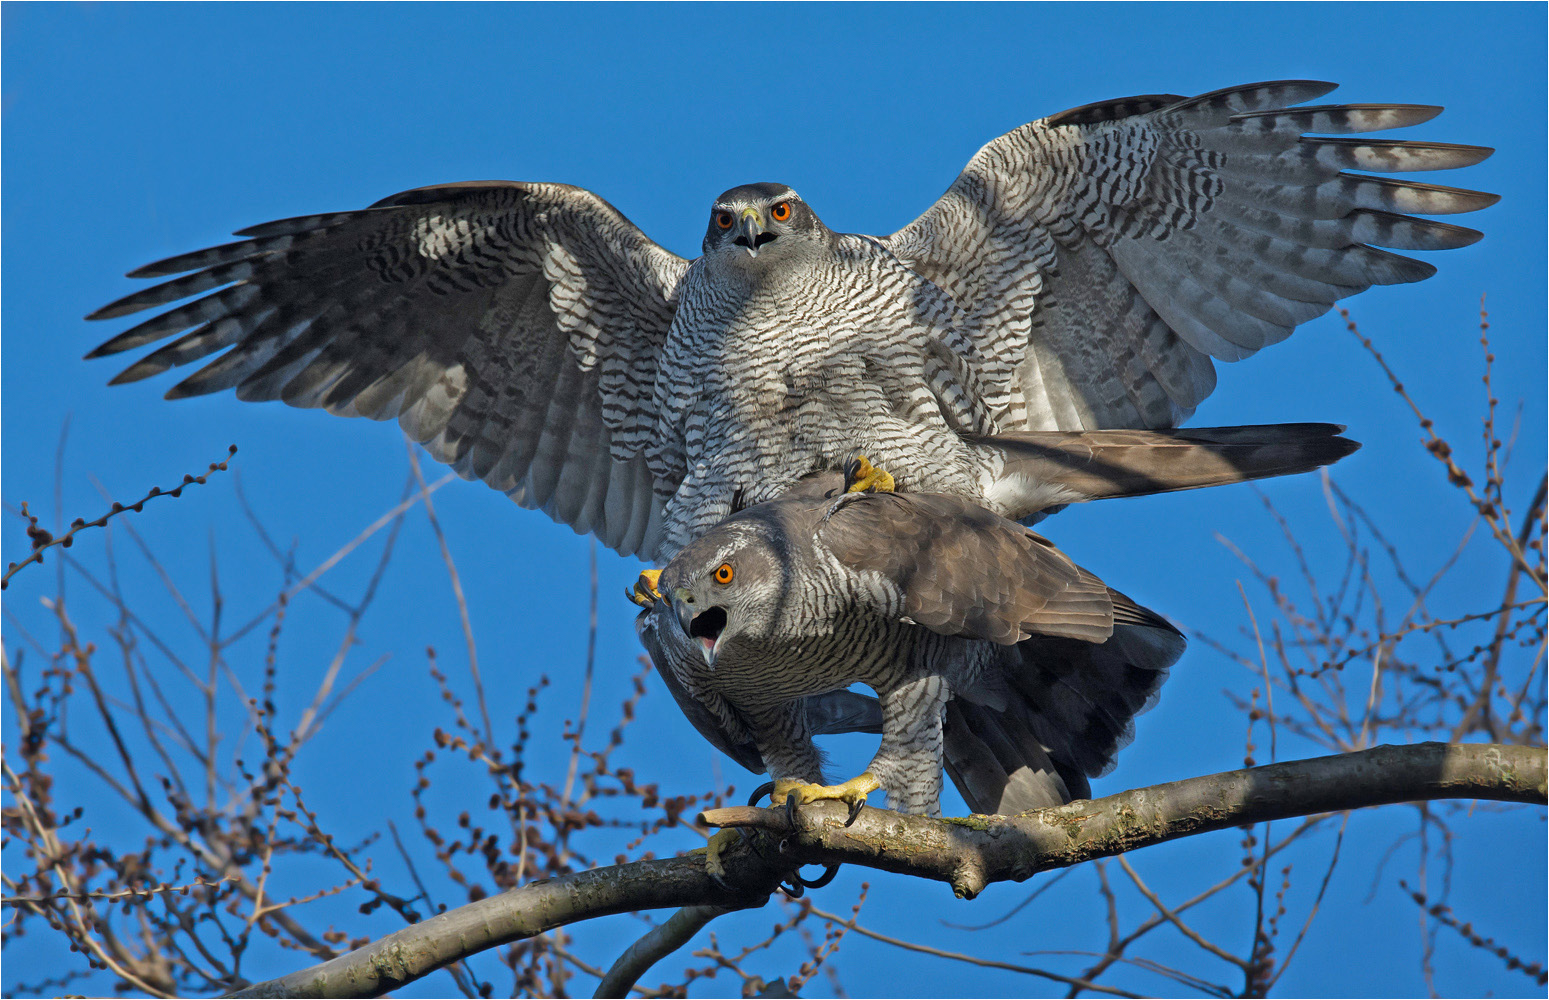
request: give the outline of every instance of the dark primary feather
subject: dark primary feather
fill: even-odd
[[[1170,669],[1186,648],[1183,636],[1162,618],[1110,590],[1117,611],[1113,635],[1102,644],[1036,635],[1000,652],[1005,685],[999,705],[978,704],[969,697],[956,697],[948,706],[945,734],[945,768],[973,812],[989,814],[1012,814],[1090,796],[1089,779],[1111,771],[1116,754],[1134,738],[1134,717],[1153,706]]]

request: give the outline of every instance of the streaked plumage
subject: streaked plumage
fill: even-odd
[[[832,720],[842,711],[868,728],[877,721],[848,686],[868,684],[878,695],[883,743],[868,770],[882,782],[891,808],[938,815],[943,762],[975,812],[1014,812],[1088,795],[1087,777],[1103,773],[1132,732],[1132,717],[1149,705],[1185,642],[1171,625],[1112,590],[1030,530],[956,498],[932,494],[836,493],[837,477],[815,477],[784,498],[740,511],[685,547],[663,571],[658,585],[665,598],[640,616],[640,630],[663,676],[693,707],[695,726],[742,762],[775,778],[822,783],[822,760],[810,737],[839,728]]]
[[[1358,133],[1421,123],[1440,109],[1402,104],[1286,108],[1328,92],[1332,85],[1288,80],[1184,98],[1166,94],[1103,102],[1030,123],[987,144],[926,214],[887,238],[833,233],[784,185],[746,185],[717,199],[701,258],[690,263],[657,246],[598,196],[566,185],[489,182],[414,189],[361,211],[302,217],[243,230],[243,241],[150,264],[134,277],[177,277],[100,309],[93,318],[115,317],[205,294],[110,339],[93,356],[173,339],[118,376],[127,382],[227,351],[168,393],[177,396],[219,391],[381,419],[393,417],[438,458],[620,551],[662,560],[739,506],[775,497],[811,471],[837,468],[858,449],[897,476],[900,489],[957,494],[1017,519],[1051,501],[1007,435],[1117,427],[1171,428],[1214,388],[1213,359],[1241,359],[1368,285],[1419,280],[1434,268],[1366,244],[1426,250],[1466,246],[1478,232],[1405,215],[1467,212],[1492,204],[1492,195],[1343,172],[1446,169],[1478,162],[1489,149],[1421,142],[1302,137],[1304,132]]]
[[[169,340],[114,379],[128,382],[219,355],[168,393],[175,397],[216,391],[398,422],[438,459],[619,550],[663,562],[738,509],[772,500],[863,450],[909,491],[957,497],[1018,520],[1072,501],[1194,487],[1311,469],[1354,447],[1321,425],[1169,432],[1214,388],[1213,359],[1242,359],[1368,285],[1420,280],[1432,267],[1369,245],[1428,250],[1468,245],[1478,232],[1405,215],[1468,212],[1494,203],[1491,195],[1343,172],[1446,169],[1478,162],[1490,150],[1433,143],[1304,138],[1303,132],[1358,133],[1421,123],[1440,109],[1396,104],[1286,109],[1326,93],[1332,85],[1289,80],[1182,98],[1167,94],[1103,102],[1030,123],[987,144],[926,214],[887,238],[833,233],[792,189],[768,183],[731,189],[714,202],[701,257],[691,263],[657,246],[600,197],[568,185],[485,182],[414,189],[360,211],[301,217],[245,229],[242,241],[153,263],[132,275],[170,279],[98,310],[98,320],[173,306],[101,345],[93,357]],[[984,522],[1044,577],[1015,584],[1051,601],[1052,619],[1000,620],[1003,631],[982,638],[951,616],[968,576],[943,583],[943,619],[865,619],[870,633],[827,650],[831,660],[897,648],[854,674],[887,687],[881,709],[777,658],[753,672],[779,700],[788,745],[778,764],[693,683],[673,687],[695,725],[740,761],[810,772],[809,734],[874,727],[882,716],[936,741],[973,807],[988,811],[1063,800],[1103,767],[1182,644],[1166,627],[1005,522]],[[907,808],[935,809],[939,757],[903,754],[894,774]],[[659,619],[646,618],[641,635],[670,661],[681,651]],[[904,503],[896,499],[857,501],[842,516]],[[1071,630],[1095,613],[1107,638]]]

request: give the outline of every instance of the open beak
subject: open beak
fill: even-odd
[[[686,634],[696,642],[708,667],[713,670],[716,658],[727,621],[727,616],[724,608],[713,606],[695,614],[693,605],[679,599],[674,602],[679,620]]]
[[[760,237],[764,235],[764,227],[758,212],[752,208],[745,208],[742,213],[738,236],[734,242],[745,247],[750,257],[757,257],[761,243]],[[769,242],[766,238],[763,242]]]

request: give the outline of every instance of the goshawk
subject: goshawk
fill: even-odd
[[[1476,164],[1490,149],[1427,142],[1309,137],[1302,133],[1357,133],[1420,124],[1441,109],[1414,105],[1291,106],[1326,94],[1333,84],[1283,80],[1194,96],[1150,95],[1097,103],[1033,122],[989,142],[925,214],[887,238],[834,233],[790,187],[769,183],[733,188],[714,202],[700,259],[689,262],[656,245],[601,198],[579,188],[547,183],[480,182],[413,189],[361,210],[294,218],[244,229],[241,241],[164,260],[131,272],[134,277],[175,277],[94,312],[102,320],[200,295],[111,338],[92,357],[171,339],[114,379],[128,382],[224,353],[169,390],[172,398],[234,388],[238,396],[397,421],[436,457],[622,552],[662,561],[740,506],[774,498],[813,471],[838,469],[858,449],[896,476],[900,489],[964,496],[1012,519],[1079,495],[1052,498],[1013,434],[1123,427],[1168,428],[1184,420],[1214,387],[1213,361],[1244,358],[1366,286],[1420,280],[1434,268],[1374,246],[1434,251],[1473,243],[1478,232],[1407,215],[1469,212],[1495,202],[1492,195],[1346,171],[1434,170]],[[1165,484],[1168,467],[1137,452],[1135,475]]]
[[[1089,795],[1087,778],[1103,773],[1133,733],[1132,718],[1151,703],[1185,642],[1169,623],[1103,584],[1036,533],[960,499],[938,494],[840,492],[836,475],[809,478],[785,497],[740,511],[689,544],[668,564],[657,582],[661,595],[640,618],[641,635],[669,686],[702,732],[752,770],[769,770],[777,799],[843,798],[858,810],[869,790],[884,788],[891,809],[938,816],[943,763],[974,812],[1008,814]],[[823,787],[822,757],[810,737],[824,732],[881,728],[881,746],[864,774],[837,787]],[[877,703],[844,689],[857,682],[873,688]]]

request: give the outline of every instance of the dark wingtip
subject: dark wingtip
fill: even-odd
[[[189,398],[206,393],[197,389],[188,387],[188,379],[172,387],[165,392],[163,398],[169,401]]]
[[[1465,227],[1453,227],[1454,244],[1448,249],[1456,249],[1477,244],[1483,237],[1483,232]]]
[[[97,321],[116,318],[138,311],[140,307],[128,308],[125,304],[130,296],[115,300],[85,315],[84,320],[89,321]]]

